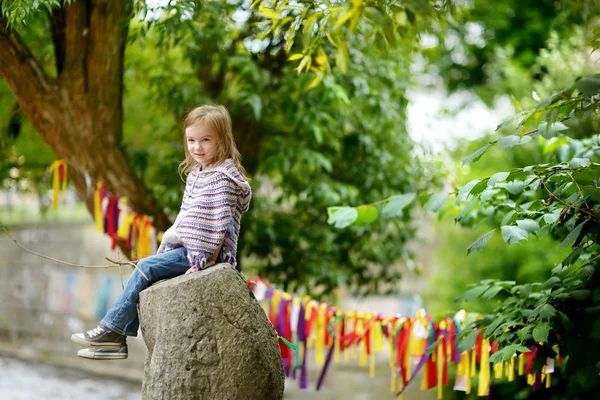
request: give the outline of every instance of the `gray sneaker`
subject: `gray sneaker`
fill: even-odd
[[[103,360],[128,359],[128,349],[126,345],[119,348],[87,348],[79,350],[77,354],[80,357],[88,359],[99,360]]]
[[[71,340],[79,345],[93,347],[101,347],[120,348],[126,344],[126,335],[121,335],[102,326],[98,326],[98,327],[83,333],[76,333],[71,336]]]

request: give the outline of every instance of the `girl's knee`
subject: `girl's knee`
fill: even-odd
[[[136,267],[137,265],[136,271],[135,269],[134,274],[139,274],[141,278],[145,280],[146,278],[149,280],[151,279],[150,274],[151,276],[151,272],[150,263],[147,262],[146,259],[142,259],[137,262]]]

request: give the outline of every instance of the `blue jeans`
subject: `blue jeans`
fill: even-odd
[[[137,269],[133,271],[123,291],[116,301],[109,310],[100,323],[100,325],[120,334],[130,336],[137,336],[139,325],[139,320],[137,306],[139,299],[139,293],[148,287],[152,284],[164,279],[169,279],[184,274],[190,267],[187,257],[187,251],[183,246],[167,252],[141,259],[136,266],[148,277],[149,281],[144,278]]]

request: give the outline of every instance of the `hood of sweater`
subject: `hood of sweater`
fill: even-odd
[[[244,212],[248,209],[251,197],[251,187],[250,185],[236,167],[231,159],[226,159],[223,163],[217,166],[210,165],[204,170],[199,170],[199,175],[201,176],[212,173],[217,172],[223,173],[231,179],[241,190],[240,204]]]

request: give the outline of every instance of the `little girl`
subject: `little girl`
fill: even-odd
[[[237,266],[237,246],[242,212],[247,212],[251,196],[251,191],[233,136],[231,119],[226,107],[203,105],[192,110],[186,117],[183,124],[185,160],[179,166],[180,175],[187,174],[186,185],[180,211],[175,222],[164,234],[157,254],[140,260],[137,265],[148,280],[136,269],[130,277],[124,290],[97,327],[87,332],[73,334],[71,338],[75,343],[90,347],[77,352],[79,357],[94,359],[127,359],[126,336],[137,336],[139,325],[137,306],[140,292],[157,281],[205,269],[220,262]]]

